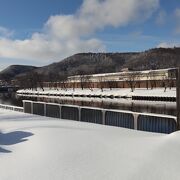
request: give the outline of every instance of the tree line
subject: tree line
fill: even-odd
[[[71,77],[71,82],[68,81],[68,76],[67,74],[63,74],[49,73],[45,76],[37,72],[31,72],[29,73],[28,73],[23,76],[18,77],[16,80],[18,86],[23,89],[29,89],[36,90],[36,92],[38,88],[41,88],[44,92],[45,81],[48,85],[49,89],[52,89],[59,90],[59,88],[66,90],[71,87],[74,91],[77,86],[76,85],[77,83],[75,78]],[[118,87],[119,82],[123,83],[122,84],[121,88],[125,88],[124,84],[126,83],[126,87],[130,88],[132,92],[137,88],[139,87],[140,89],[142,73],[140,72],[133,72],[127,74],[129,75],[121,81],[108,81],[103,77],[98,78],[98,86],[101,90],[103,92],[105,88],[109,88],[110,90],[114,88],[118,88],[119,86]],[[79,82],[79,86],[82,90],[86,88],[91,90],[92,92],[94,87],[93,86],[92,77],[91,75],[87,75],[86,76],[85,71],[79,71],[78,74]],[[175,86],[175,80],[176,76],[174,72],[170,72],[167,76],[163,76],[161,80],[161,87],[164,87],[164,92],[168,88],[172,89],[171,88]],[[147,72],[144,82],[145,80],[145,86],[146,90],[155,88],[158,86],[156,78],[156,74],[152,71],[148,73]]]

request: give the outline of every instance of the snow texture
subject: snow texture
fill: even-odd
[[[88,180],[169,180],[180,180],[180,133],[176,132],[169,135],[151,133],[121,128],[111,127],[94,124],[78,122],[66,120],[61,120],[43,117],[0,109],[0,179],[3,180]]]
[[[109,89],[104,89],[102,93],[101,89],[93,89],[93,91],[92,91],[89,89],[83,89],[85,90],[79,89],[75,89],[75,91],[72,90],[74,89],[67,89],[67,91],[59,89],[58,90],[50,89],[52,90],[46,89],[43,91],[40,89],[37,90],[39,91],[25,90],[19,90],[18,93],[21,94],[25,93],[34,94],[39,95],[37,94],[46,95],[70,95],[75,96],[73,95],[85,96],[89,95],[94,96],[112,96],[125,97],[140,96],[144,96],[163,97],[176,97],[176,89],[174,88],[171,89],[167,88],[165,93],[164,91],[164,88],[156,88],[151,90],[151,89],[148,90],[144,88],[138,88],[133,92],[128,88],[115,88],[111,90]]]

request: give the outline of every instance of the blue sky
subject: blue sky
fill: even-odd
[[[47,21],[50,16],[60,14],[73,14],[80,6],[83,0],[31,0],[0,0],[0,25],[9,29],[15,30],[16,32],[14,37],[17,38],[25,38],[29,35],[30,36],[34,31],[38,31],[42,29],[43,24]]]
[[[0,0],[0,70],[11,64],[26,64],[40,66],[48,64],[62,59],[75,53],[84,52],[116,52],[141,51],[156,47],[171,47],[180,45],[180,4],[179,0],[91,0],[33,0],[29,1],[25,0]]]

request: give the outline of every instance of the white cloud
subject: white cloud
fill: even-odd
[[[167,15],[166,11],[162,10],[158,13],[156,20],[156,24],[160,26],[165,24],[167,16]]]
[[[180,8],[177,8],[175,11],[175,16],[179,18],[180,18]]]
[[[180,47],[180,43],[167,42],[163,42],[161,43],[156,47],[161,48],[169,48]]]
[[[178,25],[175,30],[175,34],[180,35],[180,25]]]
[[[54,60],[59,60],[74,53],[92,51],[104,51],[105,49],[104,45],[100,40],[92,38],[93,33],[106,27],[107,26],[111,26],[116,27],[125,26],[131,23],[140,22],[144,21],[151,16],[154,11],[158,8],[159,4],[159,0],[93,0],[84,0],[82,5],[76,13],[72,15],[61,15],[51,16],[45,24],[42,33],[34,33],[31,38],[22,40],[13,40],[9,38],[5,37],[0,39],[0,57],[13,58],[28,59],[48,62]]]
[[[175,34],[180,35],[180,8],[177,8],[174,13],[175,14],[176,22],[177,22],[176,25]]]
[[[4,27],[0,26],[0,37],[11,37],[14,33],[14,32]]]

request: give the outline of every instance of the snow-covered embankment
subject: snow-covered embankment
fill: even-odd
[[[179,180],[180,174],[179,168],[180,166],[180,133],[178,132],[168,135],[149,133],[120,128],[110,127],[100,125],[64,120],[59,120],[4,110],[0,110],[0,157],[1,161],[0,166],[1,171],[0,176],[1,180],[55,180],[106,180],[117,180],[121,179],[126,180],[158,180]]]

